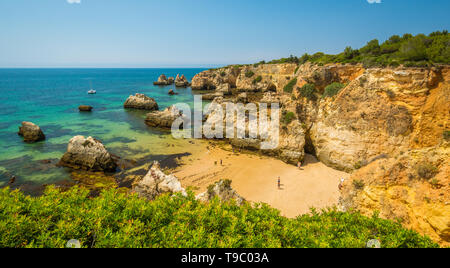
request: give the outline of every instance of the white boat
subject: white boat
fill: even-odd
[[[96,94],[96,90],[93,90],[92,87],[92,81],[90,81],[90,86],[91,90],[88,91],[88,94]]]

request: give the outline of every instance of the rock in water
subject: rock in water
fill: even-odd
[[[157,85],[162,85],[160,86],[170,85],[174,83],[173,78],[174,77],[172,77],[168,79],[166,77],[163,73],[158,79],[157,81],[152,84]]]
[[[154,200],[158,196],[162,194],[169,193],[180,193],[187,197],[186,192],[179,181],[175,176],[171,175],[166,175],[161,171],[160,166],[158,162],[154,162],[153,166],[151,168],[147,174],[140,180],[134,183],[132,189],[135,192],[141,197],[146,198],[150,200]]]
[[[93,108],[94,107],[86,105],[83,105],[79,106],[79,111],[82,112],[91,112]]]
[[[173,96],[174,95],[178,95],[178,93],[177,93],[172,89],[170,89],[168,93],[169,95]]]
[[[220,180],[220,181],[215,183],[215,184],[209,186],[207,191],[197,196],[196,198],[201,201],[205,201],[206,202],[212,200],[215,196],[219,197],[221,201],[226,202],[231,200],[235,200],[238,205],[240,205],[246,200],[238,194],[237,193],[231,186],[231,180]]]
[[[135,96],[131,96],[126,100],[124,104],[124,108],[137,109],[154,111],[159,109],[158,105],[154,99],[147,96],[146,95],[137,93]]]
[[[175,80],[175,83],[176,87],[188,87],[190,84],[184,75],[181,76],[179,75],[178,74]]]
[[[75,136],[70,140],[68,145],[67,152],[64,154],[59,163],[60,165],[76,169],[80,169],[92,171],[98,171],[113,172],[117,169],[117,165],[111,154],[109,153],[101,142],[91,137],[86,138],[83,136]]]
[[[145,122],[148,126],[152,127],[171,128],[174,121],[178,118],[183,116],[181,111],[177,108],[175,106],[171,106],[162,111],[156,111],[148,113]]]
[[[24,137],[24,142],[26,142],[31,143],[45,140],[45,136],[40,127],[31,122],[22,122],[22,126],[19,129],[18,135]]]

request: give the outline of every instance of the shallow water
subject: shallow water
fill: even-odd
[[[175,140],[168,132],[147,127],[144,122],[146,111],[123,110],[123,104],[127,97],[136,93],[143,93],[154,98],[162,109],[179,102],[193,104],[192,89],[175,89],[180,94],[172,97],[166,93],[175,86],[160,87],[152,85],[163,72],[167,77],[183,74],[189,79],[205,69],[0,69],[0,187],[5,186],[12,176],[16,176],[18,185],[27,183],[46,184],[70,178],[68,169],[43,164],[42,160],[57,160],[64,154],[69,140],[76,135],[92,136],[102,141],[110,152],[123,158],[133,160],[164,155],[183,153],[194,149],[192,144],[185,140]],[[46,141],[28,145],[16,134],[22,121],[30,121],[40,126],[47,137]],[[93,113],[79,113],[78,105],[90,105],[94,107]],[[87,95],[90,86],[97,91],[97,95]]]

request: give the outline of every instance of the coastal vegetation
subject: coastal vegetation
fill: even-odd
[[[298,89],[301,96],[308,99],[308,100],[315,101],[317,100],[316,92],[317,92],[314,84],[305,84],[305,85]]]
[[[375,214],[371,218],[355,213],[343,213],[332,209],[320,212],[312,210],[311,214],[292,219],[282,217],[279,211],[263,204],[253,206],[247,203],[239,206],[232,202],[220,202],[217,197],[209,202],[197,201],[192,193],[185,197],[181,195],[163,195],[150,202],[135,195],[126,194],[114,189],[106,190],[97,197],[89,198],[89,191],[76,186],[64,192],[52,186],[46,189],[45,194],[39,197],[30,197],[19,191],[13,191],[8,188],[0,189],[0,247],[65,247],[68,240],[77,239],[83,248],[128,247],[143,247],[158,248],[162,247],[239,248],[292,247],[303,248],[310,247],[331,248],[352,247],[359,248],[364,247],[370,239],[379,239],[382,247],[391,248],[439,247],[429,239],[411,230],[404,229],[400,223],[381,219]]]
[[[285,86],[283,90],[284,90],[284,92],[288,93],[292,93],[293,90],[295,85],[297,84],[297,78],[292,79],[286,86]]]
[[[393,35],[387,40],[380,44],[379,40],[375,39],[371,40],[364,46],[359,49],[355,49],[347,46],[343,52],[335,55],[318,52],[312,55],[306,53],[302,57],[297,57],[292,55],[289,57],[270,61],[269,64],[291,63],[302,64],[309,62],[315,63],[320,65],[331,63],[346,63],[355,64],[360,63],[367,67],[376,67],[397,66],[402,64],[408,67],[418,67],[431,66],[435,64],[450,64],[450,35],[447,30],[434,32],[428,35],[420,34],[415,36],[411,34],[404,34],[403,36]]]
[[[341,89],[345,87],[345,84],[340,83],[336,82],[335,82],[325,87],[325,88],[324,92],[323,97],[332,97],[338,94]]]

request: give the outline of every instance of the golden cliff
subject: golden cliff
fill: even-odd
[[[291,163],[302,160],[305,152],[315,154],[320,161],[331,167],[353,173],[352,178],[344,184],[342,192],[342,208],[347,209],[356,209],[367,215],[379,210],[381,216],[390,219],[401,219],[405,225],[428,235],[443,245],[450,243],[449,191],[450,179],[448,133],[450,129],[450,66],[427,68],[376,68],[366,69],[359,65],[330,65],[320,66],[307,63],[299,66],[295,64],[267,64],[225,67],[200,73],[192,81],[193,88],[199,90],[213,90],[224,85],[230,86],[234,94],[225,101],[238,101],[234,96],[246,92],[249,101],[262,102],[279,101],[282,108],[281,144],[278,151],[266,152]],[[333,83],[339,83],[344,86],[335,96],[324,96],[325,88]],[[417,169],[426,166],[433,171],[424,178]],[[249,141],[230,141],[241,147],[253,147]],[[314,92],[307,98],[303,91],[306,86],[312,86]]]

